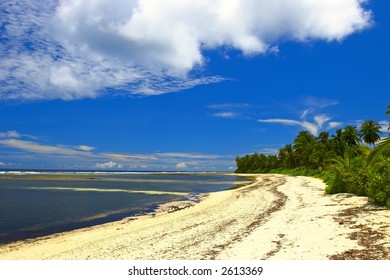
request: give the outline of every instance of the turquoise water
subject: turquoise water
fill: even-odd
[[[175,200],[184,200],[189,195],[196,196],[197,194],[224,190],[245,179],[234,176],[226,176],[218,174],[190,173],[186,174],[168,173],[82,173],[78,172],[64,173],[34,173],[17,172],[11,173],[1,172],[0,177],[0,243],[3,243],[60,232],[117,220],[130,216],[143,214],[152,211],[160,204]]]

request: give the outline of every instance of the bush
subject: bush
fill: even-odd
[[[390,209],[390,158],[386,157],[381,157],[375,164],[373,167],[368,170],[366,175],[367,177],[366,190],[367,188],[367,195],[380,205],[385,205]]]
[[[365,159],[362,155],[351,158],[350,156],[346,155],[344,158],[338,157],[330,168],[330,170],[325,173],[327,177],[323,179],[328,185],[325,190],[325,194],[346,193],[352,193],[359,196],[366,195],[366,189],[365,184],[366,180],[365,169]]]

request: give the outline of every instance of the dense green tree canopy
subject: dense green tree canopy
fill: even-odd
[[[367,120],[360,126],[359,131],[356,126],[349,125],[342,129],[336,130],[335,134],[329,137],[329,132],[323,131],[316,137],[307,131],[300,131],[292,144],[288,144],[281,148],[277,154],[267,155],[258,153],[236,158],[237,173],[283,173],[301,175],[315,175],[324,178],[328,185],[326,193],[349,192],[359,195],[367,195],[377,202],[390,208],[390,137],[380,140],[380,132],[381,128],[377,122],[372,120]],[[386,114],[390,114],[390,104],[387,108]],[[366,145],[374,145],[373,151]],[[375,147],[376,142],[380,143]]]

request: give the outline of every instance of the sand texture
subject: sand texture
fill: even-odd
[[[21,241],[0,246],[0,259],[36,259],[41,260],[52,259],[56,260],[69,259],[75,260],[98,259],[112,260],[127,259],[158,260],[179,259],[192,260],[215,259],[238,259],[242,260],[261,259],[304,260],[337,259],[390,259],[390,211],[372,204],[366,198],[343,194],[324,196],[325,184],[320,180],[311,178],[276,175],[258,175],[255,182],[238,189],[212,193],[203,199],[200,203],[187,205],[184,209],[176,212],[177,206],[166,206],[169,211],[164,211],[151,215],[125,219],[121,221],[49,236],[42,238]]]

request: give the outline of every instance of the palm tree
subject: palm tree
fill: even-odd
[[[332,135],[332,141],[331,139],[332,149],[335,151],[338,156],[343,156],[345,152],[346,148],[346,144],[344,140],[343,139],[343,133],[342,129],[337,129],[335,135]]]
[[[371,164],[375,162],[379,157],[380,156],[390,151],[390,137],[387,137],[379,143],[379,144],[370,154],[368,158],[368,164]],[[388,116],[390,113],[390,105],[387,106],[387,111],[385,112]],[[389,121],[389,126],[388,130],[390,130],[390,123]]]
[[[348,146],[354,146],[358,145],[361,141],[359,137],[359,134],[356,127],[349,125],[351,126],[346,126],[344,129],[342,137]]]
[[[360,128],[360,129],[359,133],[365,143],[370,145],[370,144],[375,146],[375,143],[379,141],[381,137],[380,138],[381,131],[380,133],[381,128],[379,124],[376,122],[372,120],[368,120],[364,122],[363,122]]]
[[[317,141],[322,142],[320,143],[326,144],[328,142],[329,138],[329,132],[324,132],[326,131],[322,132],[321,132],[317,138]]]
[[[390,151],[390,137],[388,137],[379,143],[379,144],[370,154],[368,158],[368,164],[372,164],[373,163],[382,155],[389,151]]]
[[[296,164],[295,161],[294,151],[292,145],[290,144],[288,144],[279,150],[279,157],[284,167],[289,169],[295,167]]]
[[[331,183],[326,187],[325,192],[328,194],[340,193],[347,192],[351,192],[350,186],[345,182],[345,178],[352,177],[353,175],[352,165],[353,151],[353,147],[347,147],[345,152],[343,156],[336,156],[331,158],[327,161],[331,168],[335,173],[335,177],[332,183]]]
[[[310,157],[312,156],[316,142],[316,138],[311,134],[307,131],[300,131],[298,135],[294,141],[294,148],[296,157],[298,164],[303,166],[310,167]]]

